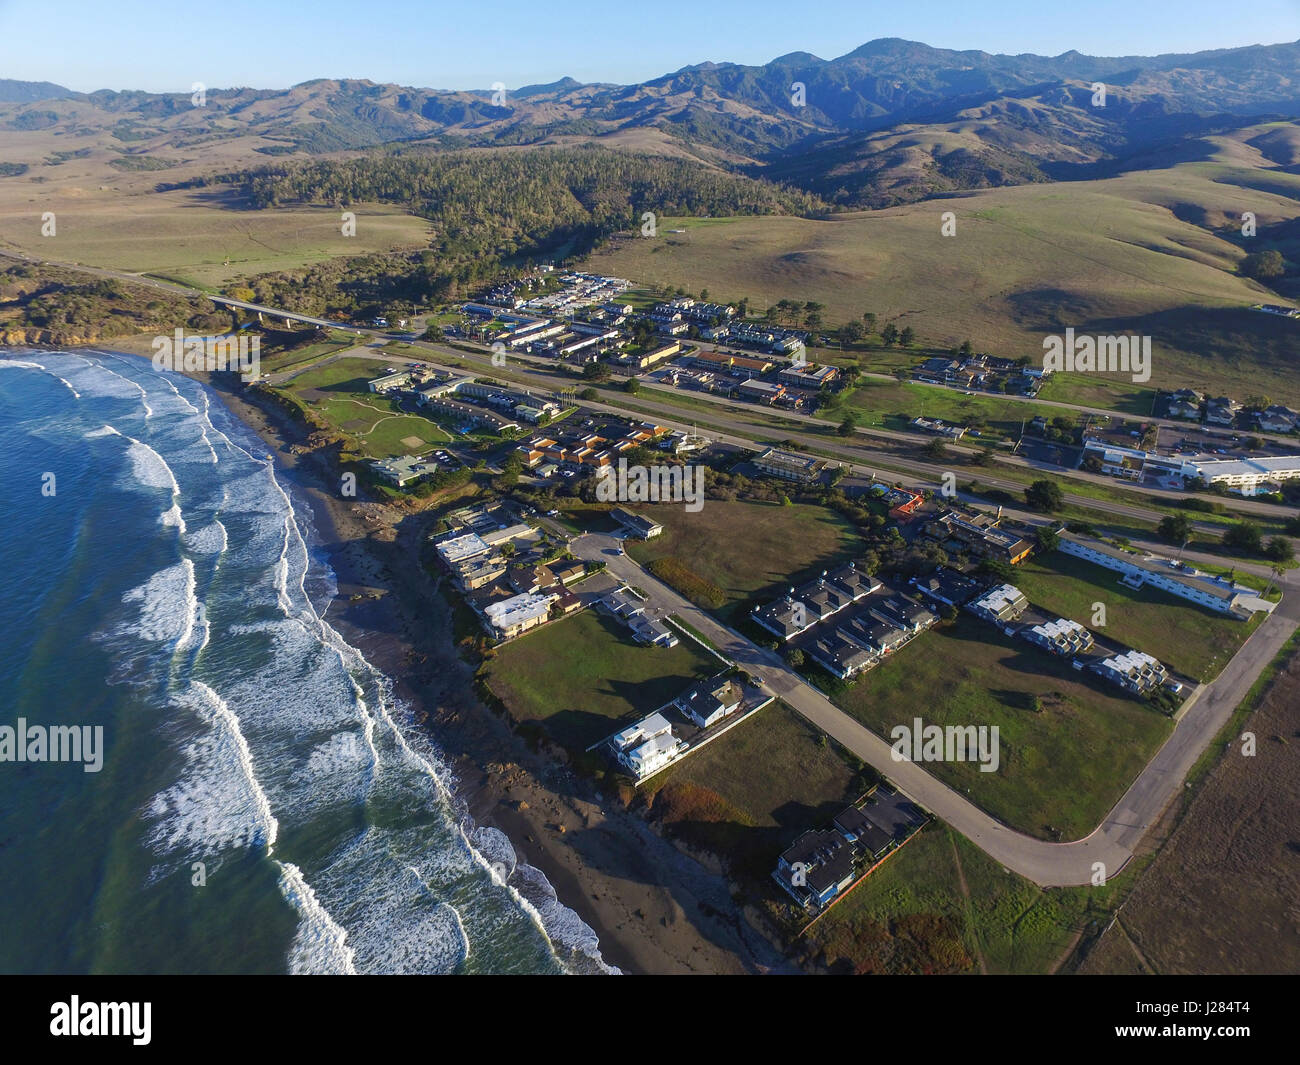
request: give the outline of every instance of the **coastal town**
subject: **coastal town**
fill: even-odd
[[[1212,618],[1230,644],[1238,643],[1278,606],[1277,586],[1185,559],[1186,539],[1163,550],[1099,533],[1092,525],[938,486],[936,490],[785,441],[749,447],[708,426],[712,408],[697,405],[697,422],[631,412],[648,388],[815,418],[860,377],[811,333],[744,319],[736,306],[679,296],[652,300],[625,279],[547,269],[495,286],[424,327],[441,356],[371,321],[378,347],[360,347],[322,362],[382,370],[355,383],[405,418],[428,418],[447,438],[442,447],[370,459],[372,482],[404,494],[430,484],[458,499],[478,468],[492,487],[441,513],[427,544],[433,567],[476,619],[487,687],[511,706],[511,682],[491,680],[520,648],[583,625],[583,640],[613,641],[598,654],[639,654],[698,657],[696,680],[651,706],[639,699],[579,732],[540,725],[558,760],[583,767],[602,788],[654,795],[691,765],[762,726],[763,711],[798,686],[842,716],[882,676],[943,654],[934,644],[960,629],[964,639],[1012,648],[1034,667],[1108,699],[1128,700],[1171,728],[1196,706],[1225,662],[1188,659],[1167,632],[1107,624],[1108,586],[1157,605],[1150,616]],[[1062,433],[1059,416],[1027,415],[1013,437],[909,410],[899,420],[929,458],[972,442],[1014,460],[1197,496],[1206,492],[1252,500],[1289,495],[1300,461],[1284,452],[1295,425],[1277,405],[1224,418],[1216,401],[1178,392],[1152,423],[1088,414]],[[689,537],[694,515],[715,506],[763,508],[745,496],[856,508],[867,537],[858,549],[763,578],[769,594],[735,602],[707,591],[711,581],[665,547]],[[870,786],[824,828],[811,818],[766,857],[779,893],[767,900],[817,921],[938,815],[901,786],[890,766],[877,765]],[[927,388],[1040,398],[1044,377],[1025,361],[961,353],[951,359],[925,358],[905,377]],[[1173,418],[1200,420],[1171,448],[1156,443]],[[1038,714],[1059,692],[1022,696]]]

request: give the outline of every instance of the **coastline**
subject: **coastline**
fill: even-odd
[[[394,684],[394,690],[453,765],[455,791],[476,827],[496,828],[508,837],[520,863],[530,865],[546,876],[561,904],[574,912],[597,935],[602,960],[627,974],[797,971],[742,915],[727,878],[711,871],[656,834],[642,816],[625,810],[545,753],[537,753],[474,693],[473,667],[464,661],[454,643],[451,607],[437,585],[415,561],[428,524],[420,508],[340,498],[326,490],[336,475],[329,462],[304,447],[308,431],[270,404],[262,404],[228,384],[200,374],[229,412],[265,443],[280,471],[309,502],[319,545],[336,577],[336,596],[320,612]],[[86,345],[86,350],[113,350],[147,357],[148,346],[125,337],[110,344]]]

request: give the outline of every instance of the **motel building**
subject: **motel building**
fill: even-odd
[[[1182,472],[1184,476],[1203,480],[1208,485],[1221,484],[1229,490],[1246,497],[1277,492],[1282,482],[1300,478],[1300,456],[1274,456],[1237,460],[1221,460],[1185,463]]]
[[[1174,560],[1129,552],[1102,542],[1063,531],[1059,536],[1058,549],[1065,553],[1094,563],[1121,574],[1122,582],[1136,590],[1149,585],[1222,614],[1243,618],[1248,616],[1248,607],[1243,604],[1247,596],[1237,591],[1234,585],[1192,576],[1177,569]]]

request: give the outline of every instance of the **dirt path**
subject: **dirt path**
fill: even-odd
[[[969,890],[957,847],[955,838],[950,831],[948,836],[952,850],[956,870],[966,911],[967,920],[971,933],[981,974],[988,975],[988,968],[979,941],[979,937]]]

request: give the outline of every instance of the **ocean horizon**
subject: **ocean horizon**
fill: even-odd
[[[156,372],[147,359],[109,351],[10,350],[0,358],[0,471],[11,490],[9,514],[0,528],[0,559],[9,593],[0,600],[0,636],[6,644],[0,687],[7,699],[0,725],[102,734],[99,770],[73,760],[0,761],[0,887],[8,913],[0,969],[32,973],[608,973],[594,932],[560,902],[541,872],[519,861],[506,834],[469,819],[448,759],[394,694],[393,683],[324,618],[337,586],[315,531],[307,497],[276,464],[267,446],[203,384],[178,374]]]

